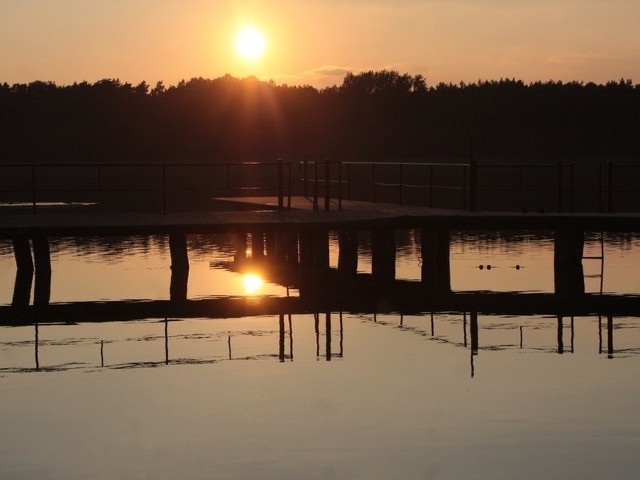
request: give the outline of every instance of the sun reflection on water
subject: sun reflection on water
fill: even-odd
[[[245,290],[245,294],[250,295],[258,293],[264,284],[263,278],[254,273],[248,273],[243,276],[242,282]]]

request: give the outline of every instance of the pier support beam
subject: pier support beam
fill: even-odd
[[[50,254],[50,250],[48,240],[46,236],[34,236],[32,239],[35,267],[36,273],[41,272],[51,272]]]
[[[431,230],[423,229],[421,239],[421,254],[422,258],[421,275],[422,281],[429,291],[447,293],[451,292],[450,269],[450,235],[448,230],[442,229],[437,229]]]
[[[17,270],[16,275],[12,300],[12,306],[19,307],[25,307],[29,305],[30,301],[34,267],[32,258],[30,242],[28,237],[13,237],[12,242]]]
[[[322,230],[308,230],[300,232],[299,236],[300,252],[300,296],[306,296],[309,294],[314,295],[316,288],[322,280],[326,277],[330,270],[328,238],[328,231]]]
[[[395,267],[396,255],[395,230],[391,229],[377,229],[372,231],[372,274],[374,281],[389,282],[395,280],[396,269]]]
[[[585,291],[584,274],[582,262],[584,243],[584,232],[578,230],[568,229],[560,229],[555,231],[554,244],[554,275],[555,293],[559,295],[568,296],[577,296],[584,295]]]
[[[264,240],[264,236],[263,232],[251,232],[251,244],[252,258],[255,260],[262,259],[264,256],[264,251],[265,245]]]
[[[184,234],[178,234],[177,233],[169,235],[169,241],[171,260],[171,272],[170,295],[170,300],[183,301],[187,299],[187,290],[189,267],[186,238]]]
[[[234,262],[237,264],[242,263],[246,261],[247,245],[247,234],[243,232],[244,233],[237,233],[234,241],[236,250],[234,256]]]
[[[33,273],[30,271],[22,269],[23,270],[18,269],[16,273],[14,288],[12,299],[12,306],[17,307],[26,307],[30,304],[31,289],[33,281]]]
[[[298,263],[298,241],[296,232],[284,231],[280,231],[276,234],[275,243],[275,253],[278,259],[288,264],[294,265]]]
[[[325,272],[329,270],[329,249],[328,232],[323,230],[317,230],[315,231],[304,231],[300,233],[300,264],[305,271]]]
[[[471,345],[471,349],[472,355],[477,355],[479,348],[479,340],[478,317],[478,312],[470,312],[470,329]]]
[[[17,270],[20,271],[26,271],[33,272],[34,268],[30,245],[28,237],[13,237],[12,242]]]
[[[48,305],[50,300],[51,284],[51,269],[50,250],[48,240],[46,236],[34,236],[32,240],[35,268],[34,305],[39,306],[44,305]]]
[[[265,233],[264,238],[266,253],[267,256],[275,257],[277,253],[276,250],[276,234],[272,232],[267,232],[269,233]]]
[[[357,231],[353,230],[344,230],[339,232],[339,247],[338,270],[341,275],[354,275],[357,273],[358,255],[358,238]]]

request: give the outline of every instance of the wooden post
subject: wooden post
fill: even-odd
[[[312,269],[313,267],[314,249],[313,232],[309,231],[302,231],[299,235],[300,264],[302,268],[304,275],[304,271]]]
[[[12,242],[16,264],[18,271],[27,271],[32,273],[34,269],[33,258],[32,260],[31,249],[28,237],[12,237]]]
[[[171,270],[170,299],[173,301],[183,301],[187,299],[187,291],[189,268],[189,262],[188,258],[186,238],[184,234],[170,234],[169,238],[171,261]]]
[[[176,270],[189,270],[189,264],[186,238],[184,234],[172,233],[169,237],[169,241],[171,260],[171,269]]]
[[[50,250],[48,240],[46,236],[33,236],[32,241],[35,269],[34,305],[48,305],[50,300],[51,282],[51,271]]]
[[[12,306],[17,307],[26,307],[30,304],[31,289],[33,281],[33,272],[28,270],[18,269],[16,273],[12,302]]]
[[[613,358],[614,352],[613,329],[614,331],[613,324],[613,315],[608,315],[607,320],[607,346],[608,358]]]
[[[567,228],[556,230],[554,241],[554,273],[555,293],[559,295],[570,296],[576,296],[583,295],[585,291],[584,275],[582,262],[584,242],[584,232]]]
[[[478,320],[478,316],[477,312],[470,312],[470,327],[471,347],[472,355],[477,355],[479,347],[479,337]]]
[[[242,263],[246,261],[247,241],[247,234],[243,232],[241,233],[237,233],[235,237],[235,246],[236,250],[234,256],[234,263]]]
[[[294,232],[281,230],[276,233],[275,240],[275,251],[276,257],[286,263],[294,265],[298,263],[298,255],[297,234]]]
[[[284,314],[279,314],[279,361],[284,363],[285,359],[285,337],[284,318]]]
[[[315,231],[314,238],[314,265],[321,273],[325,273],[329,271],[330,266],[329,243],[329,232],[325,230]]]
[[[32,239],[34,259],[35,263],[35,269],[36,273],[41,272],[51,272],[50,254],[50,250],[48,240],[46,236],[34,236]]]
[[[34,295],[34,299],[33,303],[37,306],[48,305],[50,300],[51,286],[51,271],[36,271],[35,278]]]
[[[446,293],[451,292],[450,279],[450,238],[449,231],[444,229],[437,229],[431,230],[423,229],[421,239],[421,254],[422,258],[421,275],[422,281],[428,290],[436,292]]]
[[[559,315],[557,317],[557,338],[558,348],[557,352],[560,354],[564,354],[563,330],[563,317]]]
[[[271,232],[267,232],[264,236],[265,247],[267,257],[271,256],[276,257],[276,237],[275,233]]]
[[[358,240],[357,231],[353,230],[344,230],[339,232],[339,247],[338,270],[340,274],[347,275],[354,275],[357,273],[358,253]]]
[[[264,257],[264,236],[262,232],[251,232],[251,243],[252,257],[255,261],[255,259],[260,259]]]
[[[389,228],[372,230],[372,274],[374,281],[383,282],[389,282],[395,280],[395,265],[396,255],[395,230]]]
[[[326,331],[325,329],[326,345],[326,355],[325,357],[327,361],[331,361],[332,357],[331,332],[331,313],[325,313],[325,323]]]
[[[300,267],[301,285],[300,294],[305,296],[309,293],[314,294],[316,285],[325,277],[329,271],[329,259],[328,232],[321,230],[305,230],[300,233]]]
[[[188,281],[189,271],[180,269],[171,269],[170,290],[170,301],[186,301],[188,297]]]

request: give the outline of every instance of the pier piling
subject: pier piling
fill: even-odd
[[[395,263],[396,257],[395,230],[386,228],[384,229],[377,229],[372,231],[372,275],[375,281],[380,281],[385,282],[395,280],[396,268]]]
[[[559,229],[555,231],[554,244],[554,275],[555,293],[559,295],[570,296],[575,296],[584,295],[585,291],[584,273],[582,263],[584,243],[584,232],[572,229]]]
[[[339,232],[339,247],[338,270],[342,275],[354,275],[357,273],[358,255],[358,240],[357,231],[353,230],[344,230]]]
[[[421,275],[422,281],[428,290],[433,291],[446,293],[451,291],[450,270],[450,235],[448,230],[440,229],[423,229],[421,239],[421,254],[422,258]]]

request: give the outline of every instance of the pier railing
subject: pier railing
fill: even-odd
[[[546,212],[544,211],[569,212],[574,211],[574,196],[575,190],[574,165],[560,162],[556,164],[535,164],[531,165],[511,164],[477,165],[476,187],[477,201],[481,204],[481,209],[490,210],[501,210],[506,207],[511,210]]]
[[[616,212],[640,210],[640,165],[616,165],[610,162],[603,165],[576,167],[573,163],[539,164],[479,164],[473,161],[466,163],[372,162],[338,161],[326,159],[319,161],[303,161],[298,164],[303,195],[312,200],[315,209],[342,208],[342,199],[449,209],[534,212]]]
[[[617,165],[612,162],[599,165],[598,176],[598,211],[610,213],[622,210],[625,206],[637,204],[640,197],[640,165]]]
[[[304,196],[311,199],[316,210],[323,204],[325,210],[330,210],[332,199],[341,210],[343,199],[398,204],[435,206],[442,196],[447,196],[450,203],[450,208],[465,209],[473,209],[473,199],[474,193],[470,181],[473,177],[472,164],[458,163],[379,162],[335,161],[327,159],[320,161],[300,161],[300,179]]]
[[[41,208],[59,205],[82,205],[108,209],[125,208],[129,211],[144,210],[167,212],[172,210],[188,208],[205,209],[211,204],[213,197],[262,196],[277,196],[279,209],[290,208],[292,188],[291,183],[291,163],[282,161],[273,162],[149,164],[116,163],[102,164],[10,164],[0,165],[0,205],[7,207],[18,207],[29,208],[36,214]]]
[[[603,164],[577,167],[570,163],[544,164],[482,164],[476,163],[362,162],[325,160],[298,162],[297,178],[293,178],[292,163],[283,161],[236,163],[191,163],[143,164],[121,163],[83,164],[0,164],[0,207],[29,209],[34,213],[60,205],[80,205],[100,211],[177,211],[215,209],[213,198],[263,196],[277,197],[279,209],[290,208],[292,193],[301,194],[313,201],[313,209],[342,209],[343,199],[474,211],[571,212],[576,211],[609,213],[640,210],[640,165]]]

